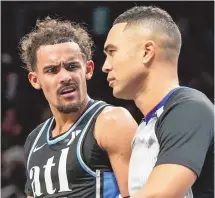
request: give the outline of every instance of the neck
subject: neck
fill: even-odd
[[[171,90],[179,86],[177,74],[177,72],[174,73],[174,76],[172,72],[166,72],[162,70],[162,71],[157,70],[156,73],[151,73],[148,77],[147,84],[146,88],[142,88],[142,89],[138,91],[134,98],[134,101],[136,105],[140,110],[143,114],[145,116],[165,97]]]
[[[52,111],[55,121],[55,127],[52,132],[53,136],[54,137],[61,134],[66,132],[77,120],[80,116],[85,110],[87,106],[87,105],[90,100],[89,96],[87,96],[80,110],[76,112],[74,112],[67,114],[59,112],[57,109],[51,106],[50,107]]]

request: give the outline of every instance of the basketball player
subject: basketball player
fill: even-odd
[[[21,56],[29,72],[28,78],[32,86],[36,89],[42,89],[51,109],[53,116],[35,128],[29,135],[25,144],[25,152],[27,176],[27,181],[25,191],[28,197],[44,197],[48,198],[52,197],[91,198],[115,198],[120,196],[124,197],[128,197],[128,168],[130,156],[130,144],[137,126],[136,123],[128,111],[120,107],[113,107],[102,101],[94,101],[88,96],[86,81],[92,78],[94,68],[94,64],[91,59],[92,53],[91,54],[92,41],[89,35],[80,25],[69,22],[47,18],[37,23],[35,29],[24,37],[21,41]]]
[[[213,186],[214,168],[213,154],[214,146],[213,138],[214,136],[214,118],[213,105],[204,94],[191,88],[183,87],[179,86],[177,70],[178,59],[181,47],[181,35],[179,29],[169,14],[165,11],[159,8],[150,6],[141,6],[132,8],[120,15],[115,21],[107,37],[104,47],[104,51],[107,56],[102,70],[107,73],[109,84],[113,89],[113,95],[117,98],[128,100],[133,100],[144,116],[144,118],[137,129],[134,140],[132,143],[132,152],[129,169],[129,192],[132,198],[177,198],[186,197],[205,198],[213,197],[214,185]]]

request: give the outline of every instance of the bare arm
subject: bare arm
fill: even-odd
[[[35,197],[27,196],[27,198],[33,198]]]
[[[136,122],[131,115],[126,109],[119,107],[106,107],[99,116],[96,122],[95,131],[95,136],[99,145],[105,150],[107,151],[118,185],[122,196],[125,197],[129,195],[128,188],[128,173],[129,163],[131,152],[131,142],[137,127],[137,123]]]
[[[190,187],[192,186],[195,181],[197,177],[195,173],[191,170],[190,169],[180,165],[174,164],[163,164],[155,167],[152,172],[147,182],[144,186],[144,188],[132,196],[130,197],[133,198],[183,198]]]

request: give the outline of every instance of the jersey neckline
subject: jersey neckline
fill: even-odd
[[[157,110],[161,108],[168,100],[173,93],[178,90],[183,88],[187,88],[184,86],[181,86],[177,87],[171,90],[159,103],[155,106],[151,110],[143,119],[146,123],[147,124],[153,116]]]
[[[100,103],[100,101],[98,102],[93,103],[93,101],[92,99],[89,103],[91,104],[86,109],[80,116],[72,126],[64,133],[59,135],[54,138],[50,138],[50,134],[52,134],[52,132],[51,127],[53,126],[54,118],[54,117],[51,118],[48,125],[48,129],[46,135],[46,142],[50,145],[55,144],[60,141],[64,140],[68,135],[74,131],[75,131],[75,129],[79,124],[81,121],[88,113],[89,112],[96,106]]]

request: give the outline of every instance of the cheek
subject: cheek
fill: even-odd
[[[83,80],[84,82],[86,78],[86,76],[84,72],[81,72],[79,73],[73,77],[73,81],[81,85],[83,84]]]
[[[131,60],[126,58],[127,57],[124,57],[120,58],[122,57],[118,58],[117,60],[117,57],[115,62],[114,60],[113,66],[114,70],[116,74],[116,75],[123,76],[128,75],[131,71],[132,64]]]
[[[54,92],[55,93],[58,86],[57,87],[57,83],[54,82],[57,82],[53,79],[43,79],[43,81],[41,81],[41,86],[44,93],[45,94],[49,97],[51,94],[52,96]]]
[[[85,86],[86,88],[86,76],[85,71],[83,71],[74,76],[73,81],[78,84],[78,85],[80,89],[84,89]]]
[[[117,75],[121,75],[120,74],[124,69],[124,67],[126,63],[126,61],[124,57],[120,55],[116,54],[112,59],[110,62],[111,66],[112,65],[114,73],[115,71]]]

